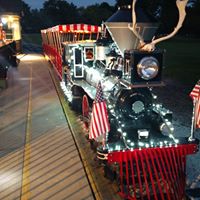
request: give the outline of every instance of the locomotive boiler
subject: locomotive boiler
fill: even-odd
[[[164,86],[162,76],[164,63],[163,62],[165,51],[154,46],[158,43],[173,36],[181,27],[185,17],[185,7],[188,0],[177,0],[177,6],[179,13],[179,21],[173,32],[168,35],[154,40],[155,33],[158,27],[158,23],[144,12],[139,2],[133,0],[132,5],[124,5],[115,13],[100,27],[81,24],[75,25],[58,26],[54,27],[50,30],[42,30],[43,45],[45,53],[53,64],[61,80],[61,86],[72,108],[82,113],[85,124],[89,127],[92,103],[95,99],[97,83],[101,82],[104,96],[107,106],[110,129],[106,136],[106,141],[102,142],[103,138],[98,138],[93,144],[97,145],[97,158],[104,164],[105,175],[112,180],[116,179],[120,186],[120,194],[123,198],[130,199],[174,199],[179,200],[185,198],[184,187],[185,189],[185,173],[186,155],[197,152],[198,143],[194,138],[190,139],[185,137],[177,138],[174,129],[172,122],[172,112],[164,107],[158,102],[157,97],[153,92],[153,88]],[[49,41],[53,38],[54,44]]]

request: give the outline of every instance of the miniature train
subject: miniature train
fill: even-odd
[[[156,40],[152,40],[158,25],[156,21],[152,22],[135,1],[133,0],[133,5],[124,6],[114,14],[100,27],[91,25],[81,24],[60,25],[41,31],[43,43],[44,52],[53,65],[61,81],[61,86],[68,100],[71,104],[73,108],[82,111],[86,126],[90,116],[90,109],[95,96],[97,83],[101,81],[104,97],[106,100],[110,125],[111,129],[107,135],[106,140],[106,146],[100,144],[97,148],[97,157],[104,165],[105,175],[112,180],[117,179],[120,187],[120,195],[126,199],[157,199],[180,200],[185,198],[185,183],[186,155],[196,153],[198,149],[198,144],[197,140],[190,140],[187,138],[175,138],[174,129],[172,123],[172,112],[165,108],[157,102],[156,96],[153,93],[153,88],[163,86],[162,74],[164,50],[155,48],[156,43],[168,38],[168,36]],[[176,0],[180,18],[177,26],[170,37],[174,35],[181,26],[185,16],[185,7],[188,0],[182,1]]]

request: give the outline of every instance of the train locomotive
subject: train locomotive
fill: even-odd
[[[158,23],[150,18],[142,9],[139,2],[133,0],[132,5],[124,5],[106,21],[101,27],[83,24],[59,25],[55,27],[41,31],[42,35],[44,52],[53,65],[61,80],[61,86],[68,100],[73,108],[82,112],[86,126],[89,126],[90,114],[92,103],[95,98],[97,85],[100,81],[102,86],[104,97],[106,101],[110,126],[111,127],[105,138],[98,138],[97,157],[104,165],[105,176],[112,180],[117,179],[120,189],[119,194],[126,199],[155,199],[159,200],[170,199],[180,200],[185,198],[185,183],[186,155],[196,153],[198,149],[198,142],[195,138],[175,137],[174,128],[172,122],[172,112],[164,107],[158,102],[157,97],[153,92],[153,88],[160,87],[164,85],[162,78],[164,54],[164,50],[156,48],[155,44],[172,36],[176,33],[183,23],[185,16],[185,8],[187,0],[182,1],[177,0],[177,5],[179,13],[179,21],[177,26],[171,34],[162,38],[154,39],[154,35],[158,27]],[[101,140],[105,140],[103,146]]]

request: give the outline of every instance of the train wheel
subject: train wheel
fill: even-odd
[[[89,115],[89,106],[88,99],[86,95],[84,95],[82,101],[82,114],[84,125],[87,131],[89,128],[89,120],[90,122]]]
[[[79,96],[74,96],[71,103],[71,106],[73,110],[79,113],[81,113],[81,104],[82,98]]]
[[[109,180],[113,182],[115,179],[116,181],[116,172],[114,171],[106,164],[104,167],[104,177],[108,178]]]

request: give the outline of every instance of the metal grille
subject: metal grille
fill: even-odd
[[[108,160],[109,164],[115,163],[119,164],[119,174],[120,195],[124,198],[134,200],[140,199],[142,200],[146,199],[151,200],[153,199],[158,200],[181,200],[185,195],[185,187],[186,155],[194,153],[197,151],[197,144],[190,144],[186,145],[179,145],[172,147],[137,149],[124,151],[114,152],[108,154]]]

